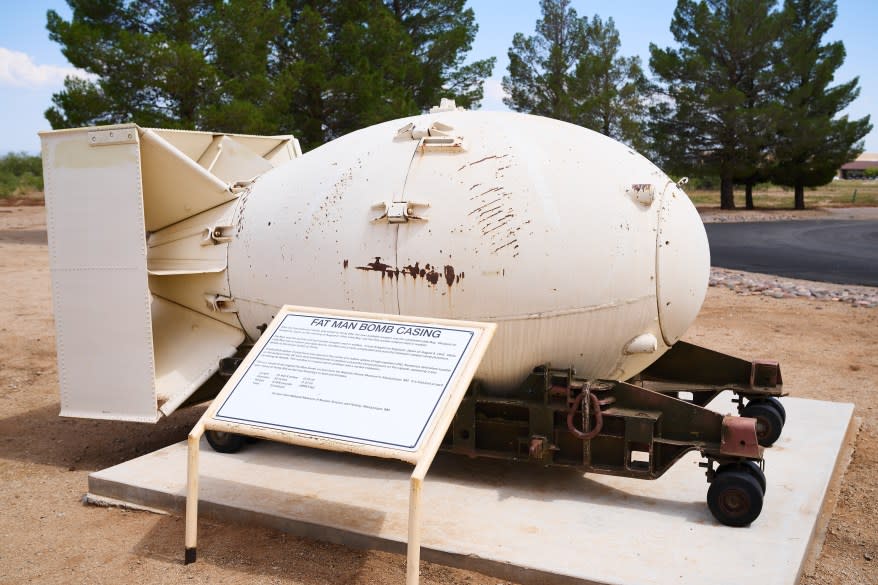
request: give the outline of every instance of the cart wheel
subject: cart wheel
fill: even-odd
[[[764,472],[756,462],[747,460],[739,462],[722,464],[714,471],[718,475],[730,471],[742,471],[747,473],[755,479],[756,479],[762,491],[763,495],[766,493],[767,484]]]
[[[728,526],[740,527],[749,525],[760,515],[763,503],[763,493],[757,480],[746,471],[729,470],[715,476],[707,494],[707,504],[714,517],[721,523]]]
[[[743,410],[742,416],[756,419],[756,430],[758,442],[761,446],[769,447],[775,443],[779,437],[784,425],[784,421],[781,409],[773,403],[768,401],[760,401],[756,402],[750,401]]]
[[[232,433],[208,430],[204,432],[207,440],[213,450],[222,453],[236,453],[243,447],[246,441],[246,437]]]
[[[779,399],[775,397],[768,397],[767,402],[773,405],[779,412],[785,425],[786,419],[786,413],[785,408]]]

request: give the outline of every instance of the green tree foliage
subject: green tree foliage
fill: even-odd
[[[69,62],[95,76],[92,80],[68,78],[45,115],[54,128],[135,121],[141,125],[257,133],[295,133],[306,147],[316,146],[329,139],[376,122],[422,111],[437,103],[439,96],[455,97],[461,105],[476,107],[482,97],[484,78],[490,75],[494,59],[463,64],[477,30],[472,9],[464,9],[464,0],[316,0],[312,1],[186,0],[67,0],[74,12],[69,23],[52,10],[47,14],[50,38],[60,43]]]
[[[612,17],[604,23],[596,14],[586,28],[588,50],[580,56],[571,88],[577,100],[576,113],[576,123],[627,143],[642,151],[644,147],[641,130],[644,122],[646,109],[645,105],[651,93],[650,86],[642,70],[639,57],[619,57],[621,42]]]
[[[444,97],[453,97],[458,105],[469,108],[477,107],[483,97],[484,80],[491,75],[497,58],[493,57],[464,65],[465,55],[469,51],[478,30],[473,9],[465,8],[466,0],[385,0],[385,4],[410,38],[412,52],[420,65],[416,74],[411,80],[414,84],[414,100],[419,110],[426,110],[435,105]]]
[[[508,97],[503,98],[504,103],[513,110],[569,121],[574,118],[574,106],[571,86],[578,58],[587,49],[586,30],[588,23],[587,17],[579,18],[574,8],[569,8],[570,0],[540,0],[542,16],[536,23],[536,35],[527,37],[522,33],[515,33],[508,53],[509,63],[509,75],[503,77],[502,86]]]
[[[355,2],[305,2],[295,6],[280,48],[277,70],[284,91],[276,94],[272,107],[283,128],[293,132],[307,147],[315,146],[350,131],[389,119],[419,112],[413,93],[420,66],[413,52],[410,38],[380,0]]]
[[[247,105],[253,110],[261,103],[252,96],[265,96],[267,71],[266,57],[272,35],[280,32],[280,23],[287,13],[284,7],[273,7],[240,1],[217,3],[201,0],[179,0],[132,2],[112,0],[68,0],[74,15],[69,23],[50,10],[47,25],[51,39],[61,44],[63,52],[70,62],[92,74],[94,82],[68,77],[64,89],[53,97],[54,106],[45,113],[53,128],[134,121],[143,125],[177,128],[201,128],[207,123],[231,119]],[[265,130],[258,120],[248,120],[248,124],[234,128],[243,131]]]
[[[773,138],[770,121],[773,105],[769,98],[773,83],[770,65],[776,48],[779,28],[779,14],[773,10],[774,0],[678,0],[670,29],[679,45],[679,49],[651,47],[650,65],[660,84],[663,96],[652,109],[651,134],[655,151],[675,171],[720,176],[721,208],[728,209],[735,207],[733,187],[736,180],[755,180],[763,164],[765,151]]]
[[[43,187],[43,182],[41,157],[19,153],[9,153],[4,156],[0,157],[0,197],[4,197],[36,191],[41,191]]]
[[[584,126],[636,146],[640,143],[641,118],[649,88],[637,57],[627,58],[619,56],[620,40],[612,18],[604,22],[596,15],[591,21],[586,17],[579,17],[568,0],[541,0],[542,18],[536,22],[536,34],[532,37],[516,32],[509,50],[509,75],[503,78],[503,88],[508,95],[503,102],[514,110],[564,120]]]
[[[794,188],[794,205],[796,209],[805,209],[804,188],[822,185],[830,181],[842,164],[856,158],[862,150],[862,139],[871,129],[868,116],[858,120],[848,120],[847,116],[837,117],[859,94],[858,78],[832,87],[835,72],[843,63],[845,56],[844,46],[840,41],[822,44],[823,37],[832,28],[836,15],[835,0],[786,0],[784,4],[782,46],[776,65],[779,81],[778,92],[781,108],[777,120],[777,138],[773,151],[775,165],[771,177],[775,183]]]

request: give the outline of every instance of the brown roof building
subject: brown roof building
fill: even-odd
[[[839,177],[843,179],[860,179],[865,178],[867,169],[874,169],[878,170],[878,153],[863,153],[854,161],[842,165],[839,171]]]

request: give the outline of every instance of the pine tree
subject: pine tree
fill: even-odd
[[[284,34],[277,40],[276,49],[278,56],[273,66],[274,91],[270,103],[270,108],[279,132],[292,133],[297,137],[305,150],[318,146],[326,140],[328,128],[324,122],[327,106],[325,98],[329,96],[325,89],[329,84],[333,64],[329,44],[329,31],[323,16],[309,4],[293,9],[289,18],[284,24]]]
[[[328,56],[328,67],[317,73],[323,75],[324,85],[317,87],[323,106],[322,112],[313,114],[324,130],[322,140],[300,133],[304,145],[312,147],[351,131],[391,119],[418,113],[420,109],[415,101],[412,80],[417,79],[420,73],[419,62],[414,54],[410,37],[380,0],[360,0],[356,2],[309,2],[321,8],[322,23],[325,33],[323,49]],[[297,104],[291,103],[288,110],[295,114]]]
[[[619,56],[620,40],[612,18],[604,22],[596,14],[591,21],[586,17],[579,17],[568,0],[541,0],[542,18],[536,22],[536,35],[527,37],[517,32],[509,50],[509,75],[503,78],[503,87],[508,95],[503,103],[515,110],[554,118],[578,124],[641,148],[641,119],[650,88],[643,74],[638,57],[626,58]]]
[[[317,146],[326,140],[387,119],[418,113],[438,103],[440,97],[456,97],[461,105],[476,107],[482,97],[484,79],[490,75],[494,59],[463,64],[477,30],[472,9],[464,9],[464,0],[288,0],[284,1],[212,0],[68,0],[74,12],[70,23],[49,10],[47,28],[71,63],[95,76],[91,81],[68,78],[62,91],[53,96],[53,105],[45,114],[54,128],[134,121],[142,125],[255,133],[296,133],[305,148]]]
[[[770,126],[766,128],[772,106],[769,92],[772,86],[769,72],[779,33],[779,16],[773,9],[774,0],[678,0],[670,29],[679,45],[679,49],[651,47],[650,65],[660,83],[663,96],[651,110],[652,120],[650,130],[654,148],[672,170],[702,175],[718,175],[721,183],[721,208],[735,208],[733,183],[756,175],[773,136]]]
[[[515,33],[508,53],[509,61],[509,75],[503,77],[502,86],[508,97],[504,97],[503,102],[513,110],[569,121],[574,119],[574,103],[571,89],[576,66],[580,57],[588,47],[586,32],[588,24],[587,17],[580,18],[567,0],[540,0],[542,18],[536,22],[536,36],[525,37],[522,33]]]
[[[804,209],[804,187],[827,184],[842,164],[856,157],[862,150],[862,139],[871,129],[868,116],[858,120],[848,120],[847,116],[837,117],[859,94],[858,78],[832,87],[835,71],[844,63],[845,51],[842,41],[821,44],[826,33],[832,28],[836,15],[835,0],[786,0],[783,7],[784,25],[781,51],[776,66],[780,83],[778,95],[781,107],[777,125],[778,134],[773,153],[775,165],[772,174],[773,182],[794,188],[794,205],[796,209]]]
[[[261,6],[248,1],[234,0],[214,4],[212,16],[205,24],[204,33],[210,41],[207,56],[216,73],[217,86],[206,95],[197,127],[218,131],[250,133],[278,133],[271,106],[271,98],[277,89],[272,67],[276,57],[276,40],[283,32],[283,24],[289,13],[284,5],[272,6],[269,2]]]
[[[588,50],[581,55],[577,64],[571,90],[575,98],[575,122],[581,125],[626,143],[642,151],[645,147],[641,133],[646,103],[650,94],[649,84],[643,73],[639,57],[623,57],[619,55],[621,42],[612,17],[604,22],[596,14],[586,28]]]
[[[465,54],[469,51],[479,29],[472,8],[465,8],[466,0],[385,0],[386,5],[407,33],[411,41],[412,52],[420,64],[419,73],[412,81],[416,81],[413,98],[419,110],[427,110],[434,105],[438,105],[441,98],[454,98],[458,105],[469,108],[476,108],[483,98],[484,80],[491,75],[497,58],[493,57],[464,65]]]
[[[54,128],[134,121],[142,125],[178,128],[201,128],[211,121],[220,123],[221,129],[244,131],[265,131],[269,126],[249,118],[235,122],[227,111],[246,110],[252,115],[262,103],[269,41],[280,28],[273,23],[283,20],[286,9],[239,0],[217,3],[206,0],[156,0],[148,2],[123,2],[116,0],[68,0],[73,12],[73,19],[67,23],[52,9],[47,16],[50,39],[61,44],[63,53],[72,64],[96,76],[94,82],[67,78],[62,91],[53,96],[53,106],[45,114]]]

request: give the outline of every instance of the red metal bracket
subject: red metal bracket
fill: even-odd
[[[724,416],[722,424],[720,454],[724,455],[744,457],[751,459],[758,459],[762,457],[761,449],[758,443],[756,431],[756,419],[734,416]]]
[[[782,378],[780,370],[779,362],[768,360],[755,360],[751,362],[751,369],[749,382],[751,387],[773,387],[782,386]]]

